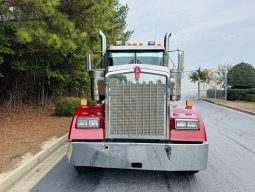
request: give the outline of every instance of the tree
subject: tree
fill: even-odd
[[[24,100],[38,100],[38,102],[43,103],[49,98],[60,95],[87,96],[89,88],[89,77],[85,65],[85,57],[87,52],[92,52],[93,48],[99,49],[100,45],[99,37],[98,33],[99,29],[103,30],[108,38],[110,43],[118,39],[127,41],[132,32],[125,30],[126,24],[125,20],[127,15],[128,9],[127,5],[121,5],[118,0],[102,0],[98,1],[88,0],[13,0],[9,1],[0,1],[0,88],[1,86],[0,98],[11,103]]]
[[[221,79],[225,79],[226,77],[226,75],[232,67],[232,64],[230,63],[225,63],[223,64],[219,64],[218,67],[218,71],[217,72],[220,78]]]
[[[203,70],[200,68],[198,68],[198,69],[190,74],[189,73],[189,77],[191,81],[191,82],[195,83],[196,82],[200,79],[201,82],[208,82],[210,78],[210,74],[209,70],[205,69]]]
[[[98,31],[101,30],[105,33],[108,40],[108,45],[112,44],[116,42],[116,40],[122,40],[124,44],[129,38],[133,31],[125,31],[126,25],[126,19],[128,11],[128,5],[121,5],[118,0],[102,0],[98,1],[90,0],[85,1],[83,0],[61,0],[60,11],[68,15],[71,20],[75,22],[77,27],[81,30],[86,32],[88,34],[89,46],[91,48],[99,48],[94,45],[100,46],[99,41],[99,36]]]
[[[234,89],[244,89],[255,88],[255,69],[252,65],[247,63],[242,62],[232,67],[228,73],[228,78],[227,76],[228,84]]]

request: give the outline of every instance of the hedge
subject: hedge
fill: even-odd
[[[255,98],[254,100],[255,94],[255,88],[251,88],[253,89],[228,89],[227,92],[227,99],[230,100],[239,100],[255,102]],[[207,98],[215,98],[215,89],[208,89],[207,92]],[[225,91],[223,90],[216,90],[216,98],[224,98],[225,96]]]
[[[251,88],[253,89],[228,89],[227,92],[227,99],[230,100],[245,100],[253,98],[253,96],[248,96],[246,95],[251,95],[249,94],[254,95],[255,93],[255,88]]]
[[[255,94],[247,94],[246,97],[246,101],[255,102]]]

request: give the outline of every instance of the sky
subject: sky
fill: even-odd
[[[140,42],[147,43],[150,39],[163,44],[164,35],[168,32],[172,33],[170,40],[170,49],[181,49],[185,51],[185,71],[195,70],[200,67],[203,69],[217,68],[219,64],[229,63],[233,65],[237,64],[241,62],[246,62],[252,64],[255,68],[255,1],[253,0],[190,0],[186,1],[170,0],[159,0],[155,1],[149,0],[120,0],[120,4],[128,4],[129,10],[127,20],[127,30],[135,30],[129,42],[139,43]]]

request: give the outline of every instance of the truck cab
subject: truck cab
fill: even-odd
[[[99,103],[91,106],[84,104],[76,110],[70,127],[68,156],[69,161],[78,171],[85,167],[97,167],[152,170],[169,171],[183,171],[196,172],[205,169],[207,165],[208,153],[208,145],[204,125],[201,117],[197,111],[196,112],[188,102],[186,106],[175,106],[171,104],[174,101],[180,100],[181,78],[183,67],[183,51],[178,50],[178,63],[177,67],[170,67],[169,56],[169,39],[171,34],[167,33],[164,40],[164,46],[150,42],[145,46],[142,44],[130,44],[123,46],[119,44],[112,46],[106,47],[106,39],[104,34],[100,32],[102,43],[102,69],[92,69],[90,56],[88,56],[88,68],[91,78],[91,91],[92,99]]]

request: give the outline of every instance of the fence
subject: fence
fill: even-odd
[[[224,101],[231,100],[238,100],[255,102],[255,88],[245,88],[246,86],[245,82],[250,84],[255,83],[255,77],[253,76],[246,76],[246,81],[238,81],[240,87],[238,90],[236,87],[232,88],[231,86],[231,82],[228,82],[227,75],[227,73],[223,74],[216,70],[211,70],[211,80],[208,80],[204,82],[198,82],[198,99],[204,99]],[[255,87],[254,84],[253,87]]]
[[[186,71],[183,73],[182,86],[181,91],[182,89],[182,99],[188,99],[197,100],[202,99],[217,100],[220,102],[226,100],[224,101],[231,100],[241,100],[246,101],[255,102],[255,88],[240,89],[232,88],[229,85],[227,81],[227,75],[225,72],[214,70],[216,69],[212,69],[207,71],[209,75],[206,81],[202,81],[198,80],[198,82],[194,83],[192,83],[189,77],[192,72],[197,72],[195,71]],[[254,78],[255,77],[247,77],[250,78],[252,82]]]
[[[212,99],[222,99],[227,100],[227,81],[224,79],[220,78],[216,78],[216,79],[209,81],[205,82],[201,82],[200,85],[199,87],[198,85],[198,97],[199,99],[203,98]]]

